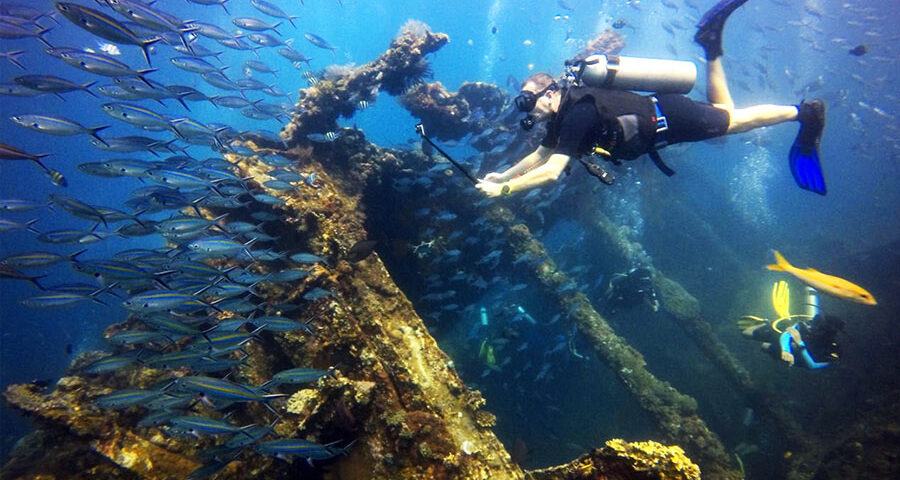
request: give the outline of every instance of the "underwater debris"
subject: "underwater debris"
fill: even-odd
[[[392,95],[401,94],[411,85],[419,82],[430,71],[425,56],[438,50],[449,42],[449,37],[442,33],[432,33],[425,23],[418,22],[406,24],[417,27],[402,30],[387,50],[376,60],[352,69],[346,66],[330,68],[328,78],[320,79],[308,88],[302,90],[290,122],[281,133],[281,137],[291,144],[303,143],[302,139],[308,134],[336,130],[338,117],[350,117],[359,109],[361,100],[372,101],[381,90]]]
[[[564,465],[543,469],[528,471],[528,478],[535,480],[591,480],[601,478],[613,478],[622,480],[639,479],[684,480],[697,480],[701,479],[699,467],[688,458],[680,447],[663,445],[653,441],[639,442],[626,442],[620,439],[613,439],[606,442],[606,446],[592,451]]]
[[[474,126],[465,121],[471,111],[467,102],[457,95],[449,93],[439,81],[434,83],[420,84],[409,89],[400,99],[400,104],[414,116],[420,119],[430,135],[442,140],[458,139],[473,131]]]
[[[670,314],[694,340],[696,344],[756,410],[771,420],[793,449],[805,450],[808,443],[793,415],[778,402],[763,393],[753,381],[749,373],[737,360],[721,340],[714,333],[712,326],[702,317],[699,302],[680,284],[653,266],[653,261],[640,243],[632,239],[603,213],[596,209],[590,209],[582,219],[586,225],[591,225],[603,240],[604,251],[614,252],[624,264],[639,264],[648,266],[653,273],[654,287],[658,293],[662,310]],[[701,223],[690,227],[691,231],[704,231],[709,228]],[[696,215],[683,215],[678,218],[696,218]]]
[[[612,28],[608,27],[606,29],[591,40],[580,50],[573,56],[572,61],[579,61],[599,52],[603,52],[612,55],[618,54],[625,46],[624,37]]]
[[[658,428],[669,438],[682,445],[698,459],[708,473],[714,478],[737,479],[741,475],[731,467],[731,460],[722,443],[698,415],[696,402],[692,397],[682,394],[647,370],[643,356],[616,333],[608,323],[593,307],[585,295],[577,291],[565,293],[558,288],[572,280],[557,267],[540,242],[532,236],[527,226],[517,222],[511,210],[496,204],[488,209],[487,218],[492,222],[500,226],[510,246],[517,255],[529,255],[533,260],[532,264],[535,277],[549,295],[556,298],[563,310],[571,312],[570,316],[593,346],[599,357],[615,374],[642,407],[656,419]]]

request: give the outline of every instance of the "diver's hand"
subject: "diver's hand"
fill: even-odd
[[[781,359],[789,364],[789,366],[793,366],[794,364],[794,356],[789,352],[784,352],[784,350],[781,354]]]
[[[483,192],[489,197],[499,197],[502,193],[503,183],[497,183],[483,179],[476,184],[476,188],[477,188]]]
[[[491,172],[491,173],[486,174],[482,181],[486,181],[496,183],[501,183],[507,180],[502,173]]]

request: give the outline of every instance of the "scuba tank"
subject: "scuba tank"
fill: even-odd
[[[620,90],[629,90],[659,93],[669,93],[688,94],[696,83],[697,69],[693,62],[686,61],[654,59],[602,54],[589,55],[588,57],[573,64],[580,68],[576,74],[576,79],[587,86]]]
[[[821,309],[819,305],[819,302],[816,290],[811,287],[807,286],[805,288],[806,299],[804,303],[805,309],[805,314],[809,316],[810,319],[821,313]]]

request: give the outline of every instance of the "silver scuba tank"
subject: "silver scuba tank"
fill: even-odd
[[[806,285],[805,290],[806,299],[804,303],[805,310],[805,314],[812,318],[821,313],[821,309],[819,305],[819,302],[816,290]]]
[[[697,71],[694,63],[687,61],[641,58],[602,54],[595,54],[584,58],[580,76],[583,83],[588,86],[621,90],[629,90],[659,93],[671,93],[686,94],[691,91],[696,81]]]

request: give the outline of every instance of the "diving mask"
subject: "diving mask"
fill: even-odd
[[[538,99],[549,91],[554,91],[558,89],[558,85],[554,82],[549,85],[537,93],[525,90],[522,90],[518,96],[514,100],[515,105],[519,111],[527,113],[531,111],[535,108]]]

